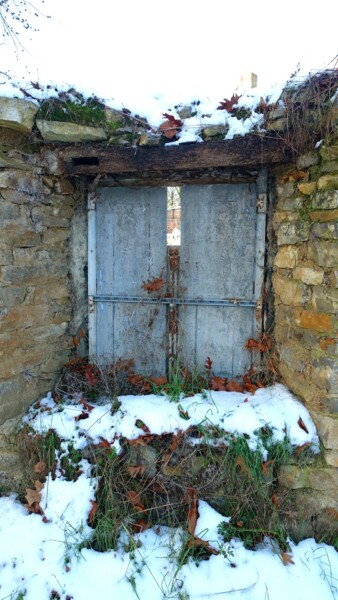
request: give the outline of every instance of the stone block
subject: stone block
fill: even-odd
[[[46,231],[43,235],[43,243],[47,245],[52,244],[57,244],[61,242],[65,242],[70,236],[70,230],[67,228],[54,228]]]
[[[316,238],[320,238],[330,240],[338,240],[338,222],[333,223],[329,222],[322,222],[320,223],[316,223],[312,226],[311,235]],[[338,243],[337,246],[338,249]]]
[[[301,170],[301,169],[308,168],[319,163],[319,155],[315,152],[309,152],[309,153],[299,156],[297,160],[297,168]]]
[[[190,105],[182,105],[177,107],[177,113],[182,120],[188,119],[192,117],[193,111],[192,106]]]
[[[281,185],[277,185],[276,189],[278,200],[282,200],[286,198],[289,198],[294,195],[294,194],[296,190],[296,186],[294,182],[288,182]]]
[[[6,287],[0,287],[0,307],[5,306],[8,308],[22,303],[26,297],[27,291],[26,287],[14,286],[10,286]]]
[[[214,137],[220,136],[224,136],[227,132],[228,130],[228,126],[222,125],[211,125],[203,128],[201,133],[204,140],[206,141],[213,138]]]
[[[324,455],[325,461],[327,466],[330,467],[334,467],[338,469],[338,451],[336,450],[327,450]]]
[[[74,194],[75,190],[74,187],[68,179],[67,179],[61,178],[63,179],[59,179],[55,182],[54,189],[57,194],[66,195],[70,195]]]
[[[333,369],[328,366],[320,366],[322,367],[312,368],[311,371],[310,379],[316,383],[320,387],[324,390],[328,391],[328,392],[332,390],[332,388],[336,389],[337,381],[337,377],[334,372]]]
[[[312,240],[309,246],[308,251],[308,258],[312,260],[320,266],[325,267],[337,267],[337,243],[335,242],[320,240]]]
[[[32,195],[37,194],[41,194],[50,195],[50,189],[42,183],[42,179],[32,173],[13,170],[0,171],[0,188],[7,188]]]
[[[317,182],[319,192],[320,191],[333,190],[337,190],[338,188],[338,173],[337,175],[333,174],[327,174],[329,175],[324,175],[319,178]]]
[[[41,196],[38,194],[34,194],[32,195],[25,192],[16,190],[8,189],[1,189],[1,196],[5,199],[12,203],[20,205],[23,204],[41,204]]]
[[[0,408],[0,426],[8,420],[14,418],[23,413],[22,396],[23,391],[21,383],[20,378],[12,378],[11,380],[5,381],[0,381],[0,395],[1,399]]]
[[[283,246],[278,249],[275,259],[274,266],[281,268],[294,268],[297,263],[299,252],[298,248],[295,246]]]
[[[323,392],[312,382],[307,381],[304,374],[299,372],[295,369],[286,365],[282,361],[279,365],[279,370],[284,382],[292,392],[300,397],[308,407],[315,409],[320,409],[322,405],[321,400],[322,400]]]
[[[0,281],[4,284],[12,284],[17,286],[24,285],[40,284],[43,285],[49,284],[57,275],[58,270],[54,264],[47,266],[42,264],[38,264],[34,266],[5,266],[0,269]]]
[[[297,186],[299,191],[303,194],[308,196],[313,194],[315,192],[316,188],[316,183],[314,182],[309,182],[307,183],[299,183]]]
[[[295,216],[297,216],[297,209],[301,209],[301,208],[303,204],[303,198],[298,196],[290,196],[292,197],[288,197],[279,199],[278,204],[278,210],[281,211],[293,211]]]
[[[305,368],[308,363],[310,359],[309,352],[301,345],[297,343],[292,340],[289,340],[279,348],[279,352],[280,360],[284,362],[290,368],[295,370],[300,373],[304,372]]]
[[[37,120],[36,124],[44,140],[51,142],[70,142],[74,143],[81,142],[88,142],[103,141],[107,139],[106,133],[102,127],[94,127],[76,124],[76,123],[52,121]]]
[[[33,128],[35,116],[39,108],[39,106],[31,102],[22,99],[2,97],[0,100],[0,126],[10,128],[25,134],[30,134]]]
[[[330,333],[332,330],[332,317],[328,314],[310,311],[299,308],[295,308],[295,322],[299,327],[316,331],[321,332],[326,332]]]
[[[8,331],[22,328],[26,329],[37,326],[47,321],[48,309],[48,305],[43,305],[35,306],[22,304],[18,306],[8,309],[2,320],[2,324],[6,329]]]
[[[2,242],[0,242],[0,266],[12,264],[13,260],[13,256],[11,247],[7,244]]]
[[[319,192],[314,195],[312,200],[312,204],[313,208],[324,210],[329,210],[333,209],[338,208],[338,190],[333,190],[329,191],[325,191]]]
[[[276,301],[279,299],[282,304],[291,305],[299,305],[307,303],[310,297],[310,293],[306,285],[302,283],[289,279],[284,278],[276,274],[273,278],[273,285],[274,291],[277,296]]]
[[[324,274],[323,270],[310,267],[301,267],[299,266],[294,269],[293,274],[294,279],[299,279],[303,282],[308,285],[319,285],[323,282]]]
[[[297,466],[282,466],[281,468],[279,476],[279,482],[282,486],[293,490],[306,488],[316,490],[326,494],[334,493],[336,495],[338,487],[338,470],[324,467],[310,467],[301,468]]]
[[[297,222],[299,218],[298,214],[294,211],[276,211],[274,215],[274,224],[277,229],[278,225],[283,222],[285,223],[288,222]],[[301,205],[300,203],[299,208]]]
[[[149,132],[145,132],[141,134],[141,135],[138,142],[139,146],[159,146],[161,142],[162,136],[163,135],[156,134]]]
[[[278,246],[285,245],[299,244],[301,242],[308,240],[309,234],[309,224],[307,223],[298,221],[293,223],[281,223],[277,230],[277,242]]]
[[[0,201],[0,217],[2,221],[7,221],[13,219],[17,219],[19,216],[19,207],[16,205],[1,198]]]
[[[333,415],[317,412],[313,412],[311,415],[314,421],[318,431],[318,434],[325,448],[330,450],[334,450],[338,451],[338,415]]]
[[[338,161],[334,161],[336,162],[328,162],[321,165],[318,170],[318,178],[319,176],[319,175],[330,174],[337,174],[338,172]]]
[[[313,288],[311,301],[314,309],[319,312],[324,312],[332,314],[336,314],[338,310],[338,289],[325,287],[321,286],[317,286]]]
[[[311,211],[309,214],[311,220],[314,221],[325,222],[334,221],[338,221],[338,209],[334,210],[325,210]]]

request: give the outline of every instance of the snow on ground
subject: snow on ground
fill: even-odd
[[[56,404],[50,395],[39,403],[40,408],[35,409],[34,404],[23,421],[32,425],[37,432],[45,432],[52,428],[63,438],[72,440],[75,448],[83,448],[90,440],[98,444],[103,437],[120,452],[119,437],[134,439],[144,432],[135,423],[140,420],[155,434],[184,431],[193,425],[214,425],[228,433],[247,434],[251,450],[260,447],[259,429],[266,425],[272,429],[273,441],[281,441],[287,432],[291,445],[298,446],[308,442],[312,444],[314,450],[318,448],[319,442],[315,427],[305,407],[295,399],[285,386],[277,384],[272,387],[258,389],[255,394],[234,392],[216,392],[210,391],[187,398],[182,398],[179,404],[169,401],[167,397],[154,395],[136,396],[132,395],[120,397],[121,404],[120,409],[111,416],[111,404],[97,406],[89,412],[85,420],[75,420],[83,411],[83,404],[63,405]],[[180,415],[180,408],[189,415],[189,419],[183,419]],[[298,424],[299,418],[303,421],[308,434]]]
[[[86,523],[95,494],[96,480],[90,477],[90,464],[82,460],[82,473],[76,482],[69,482],[60,477],[54,480],[48,479],[43,487],[41,505],[45,515],[30,514],[13,496],[0,498],[0,600],[49,600],[56,597],[63,600],[124,599],[155,600],[172,599],[183,600],[214,599],[228,596],[235,600],[338,600],[338,554],[333,547],[307,539],[296,545],[290,542],[293,563],[283,564],[277,544],[268,539],[254,551],[245,549],[240,539],[225,543],[218,531],[218,524],[228,520],[203,501],[199,501],[199,515],[195,533],[220,552],[196,563],[190,558],[184,565],[180,559],[180,551],[185,533],[181,530],[155,526],[130,538],[122,531],[117,549],[102,553],[89,549],[79,549],[80,544],[94,532]],[[154,433],[184,431],[191,425],[212,423],[229,433],[249,435],[252,447],[259,447],[258,428],[269,425],[275,440],[283,439],[286,431],[293,446],[310,442],[314,450],[319,444],[314,425],[307,411],[283,385],[276,385],[270,388],[260,389],[253,395],[234,392],[209,392],[180,400],[179,405],[191,416],[187,421],[179,416],[178,405],[164,396],[120,396],[121,408],[112,416],[109,404],[93,407],[87,419],[75,420],[85,409],[81,404],[55,404],[50,395],[30,410],[24,420],[37,431],[44,432],[53,427],[64,440],[73,440],[75,448],[91,441],[109,440],[119,450],[119,436],[125,436],[131,439],[145,433],[135,425],[139,419]],[[302,421],[305,429],[298,424]]]

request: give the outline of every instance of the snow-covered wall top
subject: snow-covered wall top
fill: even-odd
[[[129,146],[151,146],[172,145],[213,140],[230,140],[237,136],[244,136],[249,133],[255,133],[261,136],[275,134],[292,129],[303,129],[304,117],[311,132],[311,143],[319,142],[323,134],[323,124],[320,120],[308,118],[308,111],[332,112],[337,102],[338,72],[334,70],[318,73],[302,82],[293,82],[286,84],[282,92],[271,91],[263,96],[255,94],[253,89],[249,93],[237,94],[214,103],[207,100],[194,100],[189,104],[167,107],[159,97],[147,106],[132,111],[109,99],[102,100],[94,96],[89,97],[73,89],[64,89],[51,86],[44,88],[34,82],[28,90],[5,79],[0,84],[0,125],[16,129],[26,133],[34,133],[34,138],[50,142],[72,143],[85,142],[100,142],[108,145]],[[330,117],[330,124],[335,120]]]

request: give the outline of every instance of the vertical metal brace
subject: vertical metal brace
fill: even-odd
[[[262,295],[264,280],[265,257],[266,237],[266,224],[267,202],[267,173],[266,169],[263,169],[260,174],[257,181],[258,194],[256,206],[257,210],[256,225],[255,265],[255,279],[254,300],[256,303],[256,333],[261,335],[262,331],[263,318],[262,309]]]
[[[89,356],[93,358],[96,354],[97,343],[96,345],[96,306],[94,300],[97,291],[96,286],[96,204],[97,196],[94,192],[88,193],[88,277],[88,326],[89,348]]]

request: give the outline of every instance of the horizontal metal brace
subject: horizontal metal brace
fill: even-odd
[[[93,297],[93,302],[120,303],[131,303],[154,304],[177,305],[190,305],[236,307],[247,308],[256,308],[256,303],[252,301],[234,298],[232,299],[202,299],[198,298],[194,299],[187,298],[165,297],[158,298],[138,296],[123,296],[101,295],[97,295]]]

